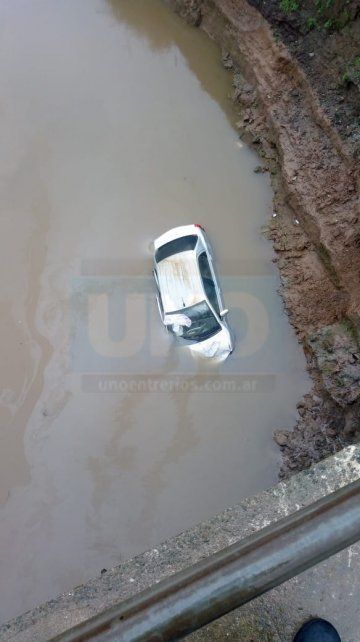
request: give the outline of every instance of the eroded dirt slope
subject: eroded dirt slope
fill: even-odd
[[[273,241],[282,284],[281,292],[290,319],[303,345],[315,388],[299,405],[299,418],[294,430],[280,430],[275,433],[275,439],[282,450],[284,463],[280,475],[285,476],[292,470],[299,470],[359,438],[360,430],[360,246],[359,173],[356,134],[353,130],[356,107],[352,90],[350,103],[344,96],[344,109],[349,115],[352,129],[335,127],[331,104],[327,110],[326,93],[330,91],[326,78],[323,83],[316,83],[317,73],[299,64],[301,49],[290,52],[286,28],[283,42],[257,9],[244,0],[167,0],[189,22],[204,29],[222,48],[224,65],[234,73],[234,99],[242,108],[238,125],[240,134],[255,146],[263,160],[265,170],[270,171],[274,190],[274,215],[265,232]],[[320,42],[314,42],[317,54],[320,50]],[[257,5],[264,10],[265,3],[258,1]],[[325,47],[325,57],[330,55]]]

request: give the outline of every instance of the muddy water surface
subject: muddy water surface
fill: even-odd
[[[271,261],[271,248],[259,232],[271,212],[271,195],[267,179],[252,172],[259,160],[239,141],[233,126],[236,116],[227,97],[232,89],[228,73],[220,66],[218,49],[201,33],[185,25],[158,0],[0,0],[1,147],[0,294],[1,317],[0,536],[0,612],[1,622],[186,528],[276,481],[278,456],[272,441],[272,430],[293,425],[296,403],[308,386],[303,358],[284,314]],[[224,365],[197,363],[171,343],[159,324],[151,283],[151,240],[169,227],[190,222],[202,222],[212,239],[231,324],[236,336],[236,351]]]

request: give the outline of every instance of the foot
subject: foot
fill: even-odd
[[[322,619],[316,618],[305,623],[298,632],[295,637],[293,642],[341,642],[340,636],[332,625],[328,622]]]

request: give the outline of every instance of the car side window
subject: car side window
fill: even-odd
[[[198,257],[199,268],[204,287],[205,292],[211,304],[217,313],[220,314],[219,304],[217,296],[215,284],[212,275],[209,263],[206,252],[204,250]]]

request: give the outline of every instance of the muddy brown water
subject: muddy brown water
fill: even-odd
[[[1,46],[0,66],[1,88],[1,245],[0,616],[2,622],[77,584],[275,482],[279,457],[272,440],[272,430],[294,424],[297,402],[309,386],[303,356],[285,316],[271,259],[272,250],[259,231],[271,214],[271,194],[267,177],[252,172],[259,160],[239,140],[233,125],[237,118],[230,101],[231,79],[220,63],[220,52],[203,34],[187,26],[158,0],[2,0],[0,4]],[[190,222],[202,222],[212,239],[231,326],[236,337],[236,351],[223,365],[196,361],[172,344],[159,325],[151,281],[151,240],[169,227]]]

